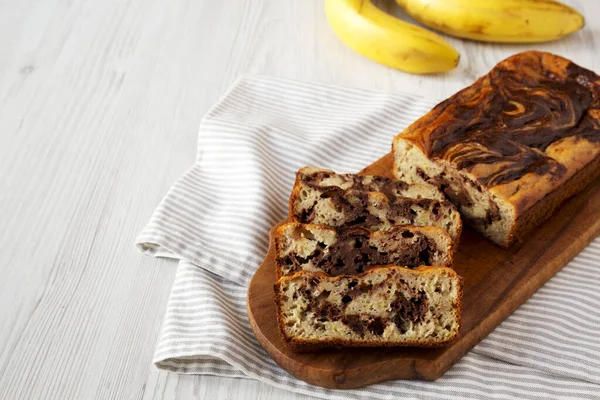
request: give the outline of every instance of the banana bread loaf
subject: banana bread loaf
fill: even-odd
[[[279,328],[286,343],[297,351],[308,351],[320,348],[346,346],[355,347],[400,346],[435,347],[446,345],[457,336],[461,321],[462,280],[452,269],[443,267],[421,267],[413,270],[400,267],[381,267],[372,269],[359,275],[351,276],[344,275],[336,277],[313,271],[301,271],[296,274],[282,277],[275,285],[275,298]]]
[[[283,225],[277,229],[275,237],[275,255],[277,278],[302,270],[320,271],[332,275],[357,274],[377,265],[397,265],[412,268],[424,265],[451,266],[453,261],[453,241],[443,229],[437,227],[395,226],[389,229],[374,232],[366,228],[350,228],[339,232],[333,228],[321,225],[296,223],[292,222]]]
[[[486,75],[478,79],[475,83],[442,102],[396,137],[393,143],[395,177],[409,183],[431,183],[439,187],[456,206],[468,224],[499,245],[506,247],[519,240],[545,219],[567,198],[575,194],[600,175],[600,77],[564,58],[544,52],[528,51],[513,56],[499,63]]]

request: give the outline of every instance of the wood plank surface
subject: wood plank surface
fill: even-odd
[[[122,398],[293,399],[305,397],[253,381],[201,376],[180,376],[157,370],[151,363],[176,266],[174,261],[141,257],[132,242],[172,183],[194,163],[199,121],[231,83],[242,74],[257,73],[388,92],[413,92],[441,99],[464,87],[508,55],[527,49],[551,50],[593,70],[600,71],[600,3],[596,0],[564,0],[587,16],[586,28],[564,40],[546,44],[516,45],[490,45],[448,38],[462,55],[458,69],[442,75],[414,76],[390,69],[355,54],[332,35],[323,14],[322,0],[240,0],[236,1],[184,0],[17,0],[0,2],[0,250],[0,399],[63,399]]]
[[[250,322],[260,344],[280,366],[296,377],[313,384],[329,388],[348,389],[393,379],[411,379],[434,380],[438,378],[486,336],[596,237],[600,234],[600,179],[562,205],[549,220],[538,227],[525,242],[507,249],[497,246],[466,226],[463,231],[453,267],[464,280],[463,313],[459,337],[450,346],[434,349],[410,348],[373,348],[335,349],[311,353],[295,353],[287,347],[278,330],[273,293],[275,281],[275,264],[274,233],[278,225],[272,229],[269,252],[250,283],[247,305]],[[363,170],[361,174],[380,175],[392,178],[393,157],[390,153]]]

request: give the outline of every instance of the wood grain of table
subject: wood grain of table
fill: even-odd
[[[0,2],[0,399],[89,399],[93,398],[178,399],[200,398],[215,399],[286,399],[305,398],[255,381],[204,376],[182,376],[157,370],[151,363],[176,266],[174,261],[144,257],[133,247],[134,239],[172,183],[194,162],[197,129],[203,115],[235,79],[243,74],[264,74],[388,92],[413,92],[443,98],[467,85],[505,57],[528,48],[551,51],[571,59],[583,66],[600,72],[600,3],[596,0],[565,0],[588,17],[586,28],[566,39],[551,44],[495,45],[448,39],[462,53],[459,67],[450,73],[430,76],[409,75],[371,62],[343,46],[331,33],[323,14],[321,0],[258,1],[160,0],[23,0]]]

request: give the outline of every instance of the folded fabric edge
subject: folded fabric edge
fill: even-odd
[[[252,371],[224,354],[214,355],[171,357],[161,360],[157,360],[153,363],[159,369],[184,375],[205,375],[256,380],[281,389],[318,398],[337,399],[363,398],[368,399],[396,398],[401,394],[402,398],[413,399],[422,399],[426,398],[447,399],[457,398],[457,393],[461,393],[461,397],[466,394],[472,395],[464,398],[478,398],[481,394],[481,389],[464,386],[465,393],[462,393],[460,388],[453,385],[432,390],[428,392],[426,388],[419,388],[418,384],[429,385],[435,382],[417,381],[405,381],[409,387],[385,388],[377,385],[386,385],[385,382],[354,389],[329,389],[311,385],[296,379],[284,371],[281,380],[274,379],[266,370],[262,375]],[[556,378],[558,384],[562,380],[563,388],[559,391],[571,391],[571,395],[577,393],[581,395],[591,395],[596,389],[600,390],[600,386],[587,382],[579,381],[580,387],[574,387],[571,379],[520,366],[514,365],[516,367],[526,368],[545,377],[546,380]],[[458,379],[455,383],[460,384],[464,377],[464,371],[450,371],[438,381]],[[497,382],[499,391],[496,395],[514,393],[514,391],[502,392],[508,388],[500,382]],[[555,389],[550,388],[545,392],[548,398],[557,398]],[[524,387],[514,389],[523,395]],[[188,368],[181,364],[189,364],[194,366]],[[503,364],[513,365],[505,362],[498,361]],[[197,365],[201,362],[207,365]],[[388,383],[403,381],[389,381]],[[565,398],[561,394],[559,398]]]
[[[179,260],[183,258],[171,251],[166,249],[158,243],[144,242],[136,242],[135,245],[136,247],[142,254],[154,257],[161,258],[166,258]]]
[[[190,356],[170,358],[162,360],[155,360],[154,364],[157,368],[184,375],[210,375],[255,380],[275,387],[283,390],[290,391],[300,394],[317,398],[343,400],[348,400],[350,397],[343,395],[336,395],[336,390],[315,387],[311,390],[312,385],[298,381],[303,386],[307,386],[306,390],[294,382],[295,378],[290,375],[287,379],[287,383],[277,381],[253,372],[224,354],[220,354],[219,357],[213,356]],[[197,363],[196,359],[203,359],[211,363],[205,369],[198,366],[191,368],[182,367],[180,363],[185,363],[187,358],[191,364]],[[343,392],[357,396],[369,398],[368,393],[357,393],[356,390],[348,390]],[[415,397],[403,397],[409,399],[418,399]],[[211,369],[216,371],[214,374]],[[282,370],[286,374],[288,373]]]
[[[294,85],[310,86],[322,89],[345,93],[350,92],[361,95],[370,94],[379,96],[383,95],[404,96],[416,97],[431,102],[438,102],[444,100],[434,96],[426,96],[417,93],[405,91],[384,92],[376,90],[357,87],[351,87],[338,85],[320,81],[299,79],[287,77],[252,73],[243,73],[234,80],[218,101],[219,103],[238,87],[243,85],[248,82],[273,82],[288,83]],[[217,108],[215,104],[207,113],[204,118],[212,114],[213,110]]]

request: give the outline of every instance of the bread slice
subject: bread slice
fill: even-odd
[[[277,278],[302,270],[320,271],[331,275],[356,274],[375,266],[392,264],[412,268],[424,265],[452,266],[453,261],[453,241],[443,229],[436,227],[395,226],[387,230],[373,232],[366,228],[351,228],[338,232],[333,228],[322,225],[296,223],[292,222],[283,225],[276,230],[275,241]]]
[[[434,199],[442,201],[446,199],[443,193],[435,186],[431,184],[414,184],[410,185],[405,182],[381,176],[352,174],[338,174],[333,171],[316,167],[308,166],[299,170],[296,175],[296,179],[292,193],[291,198],[298,197],[301,190],[310,191],[312,196],[331,196],[332,192],[350,190],[356,190],[366,192],[379,192],[385,194],[392,202],[398,198],[407,198],[418,199],[425,198]]]
[[[320,272],[302,271],[292,275],[282,277],[274,286],[279,329],[286,343],[297,351],[311,351],[319,348],[344,346],[357,347],[396,346],[437,347],[448,344],[457,336],[461,321],[462,291],[462,279],[451,269],[443,267],[422,267],[412,270],[401,267],[392,266],[374,268],[359,275],[333,277]]]
[[[314,191],[308,186],[302,187],[290,200],[291,208],[291,219],[296,222],[320,224],[331,226],[340,229],[359,226],[368,228],[376,231],[390,228],[397,225],[437,226],[447,231],[457,245],[462,228],[461,216],[450,202],[423,198],[419,199],[397,198],[392,202],[385,194],[378,192],[368,192],[350,189],[321,193]]]
[[[456,206],[468,224],[499,245],[506,247],[523,238],[550,215],[567,198],[575,194],[600,176],[600,77],[564,58],[544,52],[528,51],[513,56],[501,62],[473,84],[438,105],[396,137],[393,143],[395,177],[409,183],[431,183],[439,187]]]

